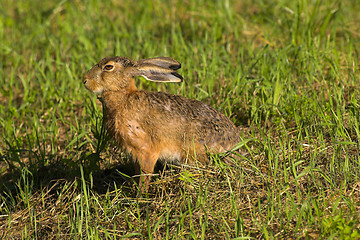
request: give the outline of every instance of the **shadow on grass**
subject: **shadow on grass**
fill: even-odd
[[[10,197],[16,200],[26,187],[30,193],[40,192],[44,189],[51,189],[51,193],[55,193],[63,186],[58,182],[72,182],[78,180],[82,181],[81,167],[82,165],[84,180],[91,186],[91,190],[99,194],[104,194],[109,191],[112,191],[121,186],[125,186],[123,189],[126,195],[130,197],[135,197],[137,189],[130,176],[134,175],[132,160],[128,160],[114,164],[109,167],[100,169],[99,163],[106,160],[101,159],[99,155],[94,153],[87,156],[81,156],[80,159],[84,159],[83,164],[74,162],[74,159],[68,159],[61,156],[57,156],[44,166],[39,164],[28,165],[24,164],[20,167],[9,166],[9,160],[4,158],[7,156],[1,156],[0,167],[4,170],[0,177],[0,191],[6,198]],[[81,188],[81,184],[78,184],[78,188]]]
[[[7,156],[0,156],[0,168],[4,169],[0,177],[0,193],[6,198],[12,198],[16,202],[25,189],[32,194],[46,190],[50,194],[59,194],[64,184],[77,181],[82,181],[82,175],[90,189],[100,195],[117,190],[121,188],[124,195],[134,199],[138,192],[137,186],[131,178],[134,174],[134,169],[132,160],[128,157],[117,157],[118,161],[109,166],[100,168],[100,164],[108,159],[103,159],[96,153],[89,154],[84,152],[76,159],[63,158],[62,156],[51,156],[48,164],[44,165],[40,163],[32,164],[22,164],[22,167],[19,166],[15,167],[16,164],[9,165],[9,159],[5,159]],[[170,169],[159,160],[155,167],[155,173],[159,173],[163,170]],[[82,184],[77,184],[77,188],[81,190]],[[116,152],[115,154],[118,156],[122,153]],[[81,166],[83,170],[83,176],[81,173]],[[48,160],[48,155],[44,157]],[[19,160],[24,161],[21,157]]]

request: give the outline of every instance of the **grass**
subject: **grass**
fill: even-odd
[[[133,3],[129,1],[23,1],[8,0],[0,2],[0,208],[0,238],[16,239],[117,239],[121,238],[150,239],[303,239],[320,238],[353,239],[360,238],[360,215],[359,100],[359,65],[360,29],[359,5],[352,1],[305,0],[291,1],[276,0],[176,1],[144,0]],[[154,178],[148,195],[136,200],[136,187],[126,180],[131,173],[131,166],[127,158],[106,136],[101,128],[101,106],[95,97],[84,89],[81,78],[102,57],[116,55],[138,59],[159,56],[170,56],[182,62],[181,73],[185,79],[182,84],[159,84],[137,79],[138,88],[156,91],[165,91],[200,100],[227,114],[241,130],[240,159],[231,167],[221,162],[221,155],[213,155],[211,165],[167,166],[165,173],[160,170]]]

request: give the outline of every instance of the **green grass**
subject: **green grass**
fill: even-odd
[[[359,155],[360,119],[359,55],[360,43],[360,5],[352,1],[281,0],[169,1],[87,1],[21,1],[7,0],[0,3],[0,238],[45,239],[115,239],[123,238],[150,239],[277,239],[320,238],[353,239],[360,238],[360,159]],[[114,55],[125,56],[135,59],[169,55],[182,63],[181,73],[184,77],[183,84],[159,84],[137,79],[137,87],[154,91],[165,91],[200,100],[227,114],[241,129],[242,141],[239,145],[242,156],[231,168],[222,162],[219,155],[212,156],[212,164],[205,166],[169,166],[164,174],[160,171],[154,178],[148,195],[136,200],[136,187],[125,180],[131,172],[129,161],[106,136],[101,128],[101,104],[84,88],[81,78],[101,58]]]

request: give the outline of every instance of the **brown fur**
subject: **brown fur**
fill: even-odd
[[[175,71],[181,67],[180,63],[170,58],[154,58],[135,61],[123,57],[103,58],[84,76],[84,83],[86,88],[100,96],[103,106],[104,123],[109,134],[126,152],[131,154],[134,160],[137,175],[144,174],[143,183],[137,179],[140,189],[146,191],[155,165],[158,159],[169,161],[184,161],[196,159],[204,163],[208,163],[207,151],[214,152],[223,152],[232,148],[239,140],[239,134],[237,129],[234,125],[226,116],[207,105],[201,102],[179,96],[161,92],[150,92],[136,89],[134,76],[143,76],[149,80],[167,82],[182,82],[182,77]]]

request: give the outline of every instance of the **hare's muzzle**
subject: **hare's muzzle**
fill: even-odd
[[[89,83],[91,83],[91,81],[89,81],[89,79],[85,77],[83,79],[83,83],[86,89],[90,90],[89,87]]]

